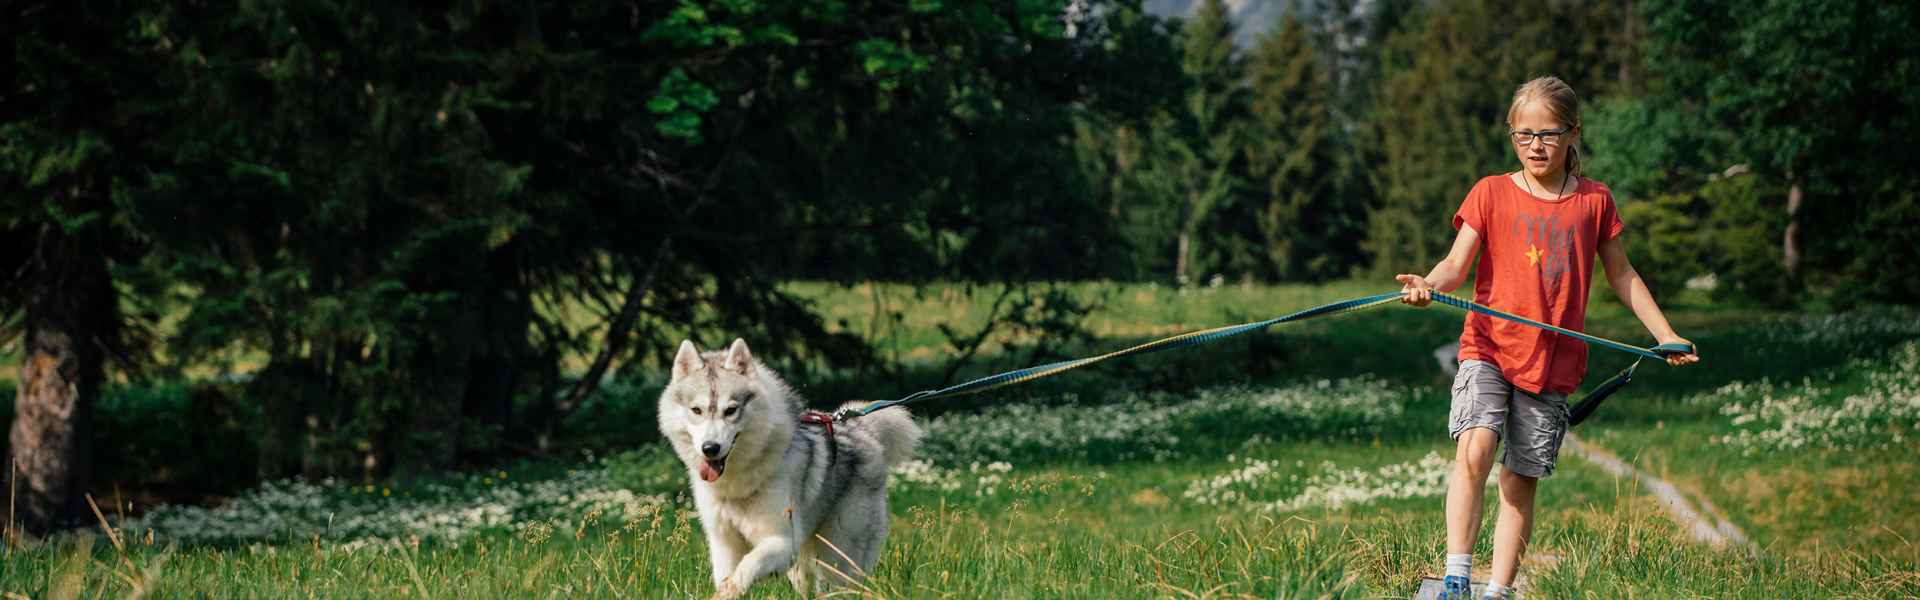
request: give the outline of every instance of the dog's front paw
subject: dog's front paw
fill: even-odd
[[[730,577],[721,581],[716,587],[715,591],[709,600],[733,600],[742,596],[746,590],[742,587],[734,584],[732,578]]]

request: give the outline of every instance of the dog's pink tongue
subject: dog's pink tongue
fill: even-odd
[[[702,480],[708,482],[712,482],[716,480],[720,477],[720,471],[714,468],[711,463],[705,461],[701,461],[699,467],[699,473]]]

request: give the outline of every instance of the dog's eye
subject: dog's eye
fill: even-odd
[[[723,413],[723,417],[730,417],[734,415],[738,412],[738,406],[728,407]]]
[[[693,407],[690,409],[693,415],[701,415],[703,414],[701,409],[697,407]]]

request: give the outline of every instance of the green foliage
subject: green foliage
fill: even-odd
[[[102,15],[83,7],[64,6],[0,28],[12,51],[0,93],[7,107],[0,111],[0,241],[0,328],[0,340],[23,332],[50,328],[72,337],[81,348],[78,366],[83,387],[90,388],[99,380],[106,359],[132,370],[143,367],[144,323],[124,321],[118,310],[119,293],[106,271],[138,261],[143,233],[129,226],[113,199],[138,178],[167,166],[146,144],[164,118],[164,108],[153,96],[155,85],[146,38],[136,32],[146,16],[138,11],[115,11]]]
[[[1703,209],[1701,200],[1694,194],[1664,194],[1632,203],[1621,203],[1619,214],[1622,221],[1629,224],[1629,231],[1623,235],[1628,254],[1635,268],[1657,299],[1672,298],[1685,284],[1688,279],[1713,272],[1704,264],[1713,240],[1704,234],[1699,214]]]
[[[171,495],[220,494],[239,490],[254,484],[254,464],[258,446],[255,425],[260,419],[260,406],[235,400],[230,391],[213,385],[169,381],[137,385],[117,385],[104,390],[97,402],[92,451],[96,464],[95,480],[126,488],[137,486]]]
[[[881,39],[871,39],[862,41],[855,45],[856,55],[864,57],[860,64],[867,75],[882,77],[880,90],[889,91],[898,87],[897,76],[928,71],[933,62],[931,57],[918,54],[889,40]]]
[[[1696,187],[1704,182],[1713,165],[1723,164],[1725,159],[1710,150],[1725,146],[1727,136],[1706,134],[1707,128],[1693,112],[1675,108],[1671,100],[1652,97],[1611,96],[1595,100],[1584,107],[1582,169],[1585,174],[1606,183],[1622,208],[1668,191]]]
[[[1732,177],[1717,177],[1695,190],[1657,196],[1648,200],[1625,204],[1621,209],[1622,220],[1630,224],[1625,240],[1634,266],[1659,298],[1671,298],[1691,278],[1708,276],[1717,282],[1716,296],[1736,297],[1776,306],[1793,302],[1792,284],[1779,267],[1780,256],[1777,241],[1785,233],[1786,215],[1768,201],[1774,191],[1760,178],[1749,174]]]
[[[666,382],[655,374],[621,373],[605,382],[576,409],[565,416],[556,432],[555,440],[558,445],[586,450],[639,447],[659,440],[656,416],[658,400]]]
[[[1913,277],[1910,267],[1920,264],[1920,222],[1920,191],[1899,179],[1894,179],[1866,191],[1875,200],[1862,207],[1862,215],[1835,226],[1823,234],[1837,238],[1838,254],[1844,258],[1833,280],[1835,287],[1834,295],[1844,306],[1865,302],[1890,302],[1907,303],[1914,298],[1920,298],[1920,281]]]
[[[662,117],[655,127],[662,134],[672,138],[682,138],[694,144],[700,141],[699,127],[701,114],[713,108],[718,99],[710,88],[689,79],[682,69],[674,68],[662,82],[660,90],[647,105],[649,111]]]
[[[692,46],[705,46],[718,44],[732,46],[740,44],[745,39],[742,31],[737,27],[725,24],[715,24],[710,21],[708,11],[697,3],[688,0],[684,0],[663,18],[653,23],[642,36],[645,41],[665,41],[677,48]],[[742,6],[751,9],[752,3],[735,3],[736,7]],[[677,75],[669,75],[666,81],[671,82]]]
[[[1780,251],[1769,244],[1783,234],[1784,215],[1771,215],[1764,208],[1766,199],[1756,195],[1768,190],[1752,176],[1712,172],[1712,166],[1725,164],[1730,135],[1707,126],[1702,116],[1672,98],[1616,96],[1593,101],[1583,115],[1583,172],[1609,185],[1628,230],[1625,236],[1628,253],[1637,271],[1660,299],[1673,298],[1691,278],[1715,282],[1718,295],[1742,294],[1771,305],[1786,301],[1784,279],[1768,265],[1777,265]],[[1727,172],[1738,174],[1745,170],[1737,167]]]
[[[687,474],[685,467],[673,454],[670,447],[663,443],[656,443],[617,453],[606,458],[604,462],[610,484],[643,495],[664,495],[669,496],[684,493]]]
[[[1709,0],[1661,0],[1641,3],[1649,28],[1649,53],[1662,57],[1654,64],[1679,97],[1697,107],[1711,125],[1731,133],[1732,158],[1750,165],[1757,175],[1805,193],[1804,209],[1789,218],[1798,228],[1801,263],[1784,294],[1796,294],[1803,281],[1847,298],[1910,299],[1910,278],[1883,268],[1862,268],[1862,253],[1877,261],[1905,256],[1908,226],[1861,228],[1860,223],[1911,223],[1911,206],[1899,190],[1908,186],[1887,184],[1909,169],[1906,147],[1920,130],[1920,93],[1914,84],[1920,80],[1920,40],[1895,24],[1920,22],[1920,10],[1911,4],[1854,1],[1732,3]],[[1719,19],[1702,19],[1700,15],[1724,15]],[[1752,271],[1755,277],[1776,277]]]
[[[1661,0],[1643,3],[1651,32],[1652,50],[1662,57],[1660,64],[1681,91],[1698,94],[1711,119],[1741,131],[1734,141],[1740,153],[1770,173],[1819,178],[1844,164],[1820,158],[1854,156],[1862,136],[1877,137],[1868,127],[1874,113],[1854,111],[1870,105],[1900,107],[1920,97],[1905,86],[1915,76],[1911,68],[1916,42],[1908,35],[1876,24],[1913,22],[1916,12],[1913,6],[1857,1],[1734,3],[1711,0]],[[1703,14],[1724,15],[1724,19],[1700,19]],[[1892,78],[1882,76],[1891,65]]]
[[[1701,201],[1711,208],[1704,227],[1695,234],[1710,237],[1713,243],[1703,258],[1719,273],[1726,273],[1727,279],[1720,294],[1725,295],[1735,294],[1771,305],[1789,304],[1794,298],[1794,285],[1781,268],[1778,242],[1784,234],[1787,223],[1784,212],[1778,209],[1779,191],[1777,187],[1769,189],[1766,181],[1756,177],[1742,176],[1722,179],[1705,185],[1697,192]]]

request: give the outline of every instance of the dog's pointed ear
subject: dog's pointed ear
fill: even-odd
[[[737,338],[731,345],[725,358],[722,362],[722,368],[744,375],[748,373],[752,362],[752,356],[744,339]]]
[[[672,366],[671,373],[672,380],[678,380],[704,367],[704,364],[695,345],[689,340],[683,340]]]

